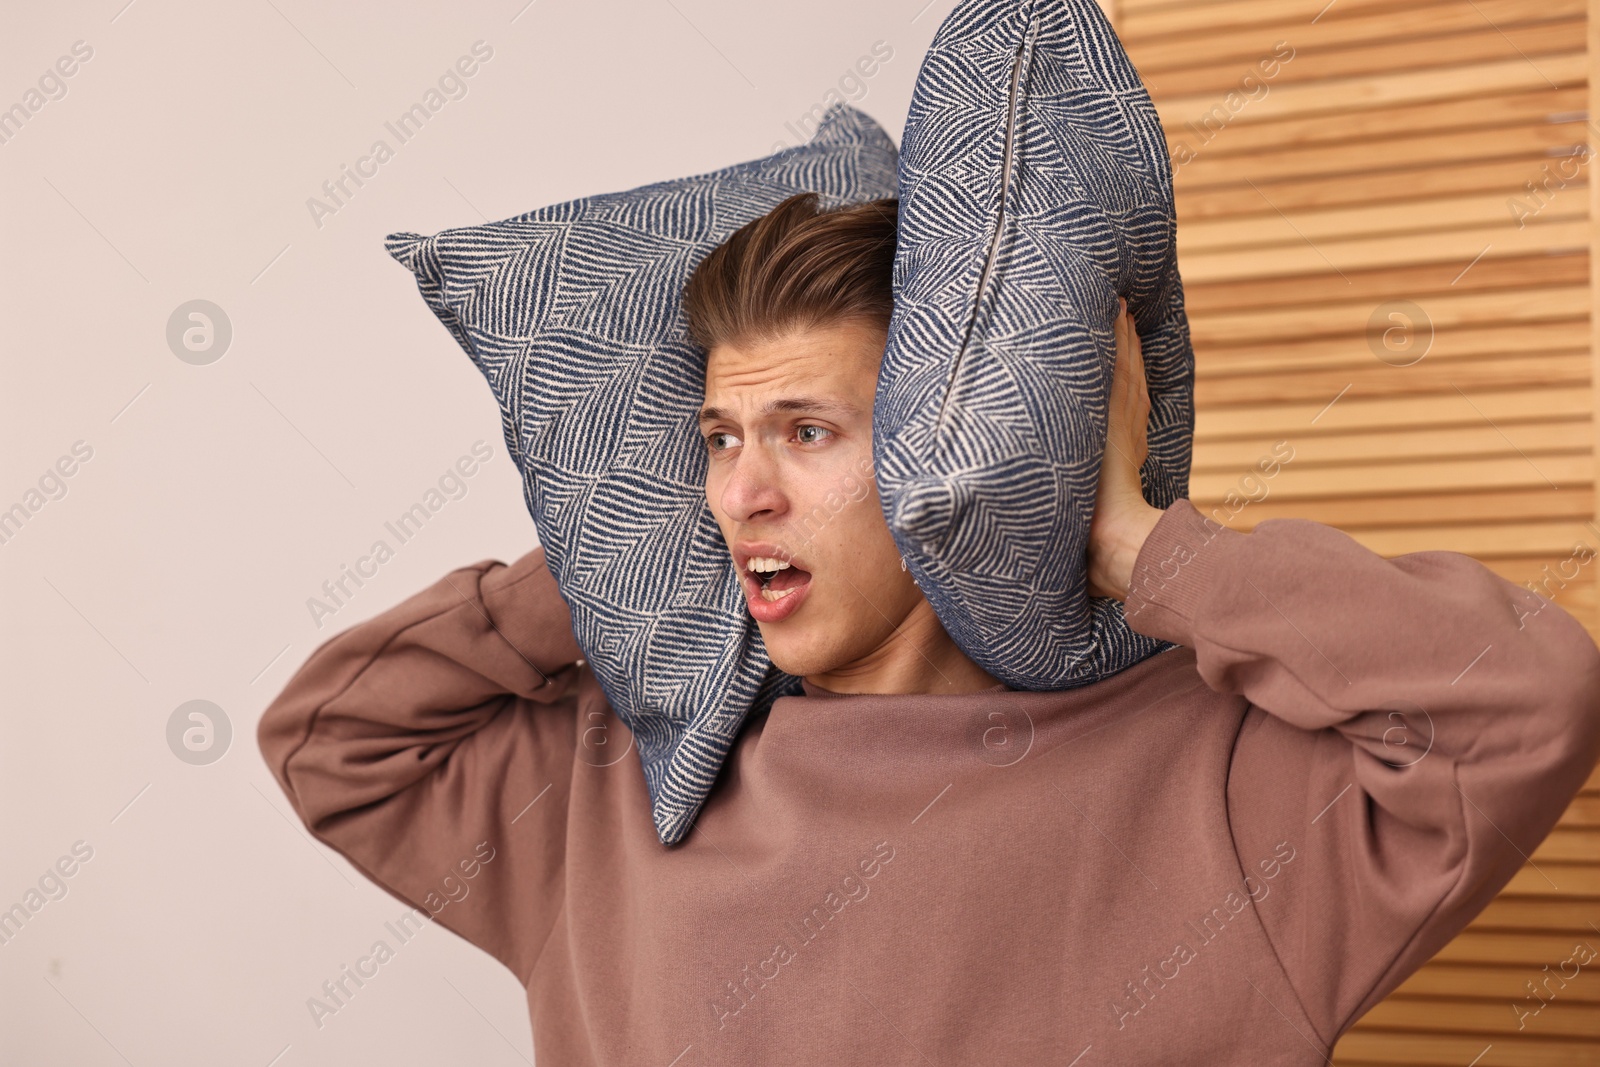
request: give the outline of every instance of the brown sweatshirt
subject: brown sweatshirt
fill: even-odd
[[[632,739],[581,662],[565,609],[539,549],[509,567],[489,560],[466,568],[318,648],[265,713],[258,737],[268,763],[310,831],[397,897],[499,958],[526,986],[539,1067],[829,1064],[984,1065],[1320,1064],[1337,1036],[1454,936],[1524,864],[1600,757],[1600,649],[1571,615],[1459,553],[1430,550],[1385,560],[1334,528],[1300,519],[1269,519],[1247,534],[1208,524],[1185,498],[1168,508],[1140,552],[1125,613],[1136,631],[1182,645],[1087,687],[1048,694],[995,689],[971,695],[840,695],[811,686],[748,721],[693,832],[675,848],[659,843]]]

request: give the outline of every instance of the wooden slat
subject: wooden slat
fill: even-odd
[[[1164,91],[1183,91],[1169,87],[1166,72],[1201,67],[1247,70],[1270,52],[1279,40],[1287,41],[1299,53],[1292,62],[1317,61],[1322,51],[1362,45],[1428,41],[1431,49],[1452,59],[1463,55],[1456,42],[1431,40],[1446,35],[1483,30],[1486,25],[1509,29],[1530,23],[1557,20],[1583,20],[1588,0],[1547,0],[1535,5],[1522,0],[1450,0],[1396,10],[1391,7],[1340,19],[1323,19],[1312,25],[1307,18],[1255,23],[1245,33],[1234,27],[1208,27],[1204,32],[1155,35],[1139,41],[1127,50],[1142,76],[1161,85]]]
[[[1548,861],[1585,862],[1600,865],[1600,830],[1557,826],[1531,856],[1535,862],[1542,863]]]
[[[1563,815],[1559,825],[1563,826],[1600,829],[1600,797],[1580,796],[1574,800]],[[1593,918],[1600,923],[1600,913]]]
[[[1421,308],[1426,318],[1415,323],[1419,330],[1432,333],[1433,342],[1426,358],[1445,354],[1476,355],[1556,349],[1587,352],[1589,303],[1587,285],[1553,287],[1532,298],[1519,291],[1414,294],[1398,290],[1383,297],[1279,309],[1191,314],[1190,333],[1196,346],[1204,345],[1209,357],[1217,348],[1247,346],[1253,343],[1277,345],[1289,339],[1344,339],[1358,357],[1352,366],[1376,360],[1364,341],[1378,306],[1405,299]],[[1287,358],[1279,362],[1249,365],[1269,374],[1315,363]],[[1236,373],[1244,368],[1229,361],[1207,372]],[[1379,316],[1380,325],[1396,321],[1386,316]]]
[[[1383,204],[1316,210],[1298,210],[1284,214],[1270,208],[1258,214],[1218,220],[1196,220],[1179,231],[1179,252],[1186,261],[1206,253],[1239,249],[1264,252],[1277,246],[1339,240],[1350,234],[1429,235],[1487,227],[1526,228],[1535,219],[1545,223],[1587,219],[1587,185],[1575,183],[1548,196],[1541,205],[1529,199],[1518,200],[1527,210],[1515,215],[1504,200],[1491,200],[1479,195],[1429,198],[1412,201],[1391,201]]]
[[[1207,184],[1190,178],[1189,169],[1178,170],[1175,175],[1179,229],[1192,220],[1261,213],[1263,197],[1279,210],[1289,211],[1383,202],[1476,191],[1502,201],[1537,176],[1545,160],[1528,157],[1482,161],[1467,161],[1444,167],[1412,167],[1399,170],[1275,181],[1254,181],[1256,188],[1240,183]]]
[[[1585,901],[1535,900],[1501,897],[1492,902],[1470,925],[1471,929],[1511,931],[1526,930],[1562,934],[1577,940],[1591,942],[1600,953],[1600,909]],[[1579,796],[1569,807],[1569,813],[1581,804],[1592,802],[1595,798]],[[1596,993],[1600,995],[1600,967],[1593,968]]]
[[[1303,151],[1340,145],[1355,149],[1357,145],[1394,144],[1456,131],[1497,131],[1503,135],[1514,135],[1522,130],[1559,122],[1581,121],[1586,112],[1586,90],[1576,86],[1563,89],[1544,88],[1516,94],[1494,94],[1358,112],[1341,116],[1336,123],[1323,118],[1297,118],[1240,125],[1230,123],[1224,136],[1214,137],[1205,147],[1202,156]],[[1166,130],[1169,151],[1181,140],[1200,151],[1195,138],[1186,125]],[[1497,148],[1490,146],[1491,155],[1505,154]]]
[[[1267,256],[1259,249],[1194,253],[1181,262],[1183,275],[1201,281],[1241,280],[1267,276],[1280,271],[1308,273],[1326,269],[1337,273],[1343,270],[1408,263],[1457,263],[1464,270],[1480,257],[1518,255],[1545,249],[1573,249],[1587,246],[1588,221],[1547,220],[1541,216],[1520,230],[1505,223],[1433,234],[1420,238],[1414,235],[1364,237],[1342,240],[1326,239],[1291,243],[1288,237]],[[1286,230],[1292,234],[1293,227],[1286,222]]]
[[[1419,970],[1396,990],[1395,996],[1453,996],[1477,1000],[1491,1000],[1502,1006],[1521,1000],[1529,994],[1525,984],[1541,973],[1530,968],[1471,966],[1429,963]],[[1600,971],[1582,971],[1562,992],[1562,999],[1573,1003],[1600,1004]],[[1599,949],[1600,941],[1590,941]]]
[[[1290,402],[1334,396],[1349,386],[1362,393],[1381,393],[1395,398],[1442,393],[1455,389],[1469,392],[1518,387],[1531,378],[1550,385],[1569,384],[1580,389],[1588,385],[1590,354],[1582,351],[1562,354],[1531,353],[1516,360],[1428,358],[1410,367],[1396,368],[1373,360],[1365,367],[1309,371],[1261,380],[1236,375],[1197,382],[1196,403],[1204,405],[1235,405],[1253,402]]]
[[[1135,41],[1169,35],[1192,34],[1227,28],[1286,24],[1312,25],[1312,19],[1352,17],[1375,11],[1390,11],[1429,5],[1418,0],[1341,0],[1330,6],[1327,0],[1231,0],[1221,3],[1197,3],[1184,0],[1119,0],[1118,33],[1126,40]]]
[[[1372,465],[1404,459],[1479,459],[1507,455],[1507,438],[1533,458],[1557,452],[1573,453],[1582,450],[1589,434],[1589,421],[1576,419],[1561,421],[1539,420],[1491,424],[1486,421],[1467,426],[1424,430],[1401,428],[1390,430],[1271,439],[1228,440],[1196,448],[1190,473],[1239,477],[1249,472],[1262,473],[1257,462],[1272,453],[1276,440],[1287,441],[1283,473],[1309,467]],[[1583,495],[1572,499],[1586,502],[1592,495],[1590,484],[1569,487],[1567,492]],[[1530,491],[1557,500],[1559,496],[1544,485]],[[1563,513],[1575,520],[1585,517],[1582,513]],[[1530,515],[1526,504],[1513,513]],[[1456,514],[1447,516],[1458,521],[1472,516]],[[1426,511],[1431,516],[1439,514],[1431,503]],[[1481,494],[1489,493],[1484,486],[1473,487]],[[1396,506],[1392,502],[1384,506],[1392,512]]]
[[[1368,499],[1376,510],[1386,502],[1390,513],[1404,513],[1408,506],[1416,517],[1409,527],[1423,524],[1482,527],[1493,523],[1466,521],[1446,524],[1421,518],[1423,495],[1479,493],[1550,492],[1550,486],[1577,492],[1593,485],[1583,468],[1587,453],[1522,455],[1504,454],[1466,458],[1387,459],[1381,462],[1318,462],[1313,440],[1281,438],[1257,452],[1258,459],[1246,464],[1199,463],[1190,471],[1189,492],[1197,507],[1201,500],[1230,501],[1237,512],[1240,500],[1271,501],[1293,512],[1347,492]],[[1535,524],[1543,532],[1540,543],[1555,535],[1564,544],[1586,538],[1592,542],[1600,525],[1586,515]],[[1513,547],[1483,548],[1484,553],[1501,557],[1534,554],[1535,549]],[[1271,458],[1293,447],[1295,463],[1283,463]]]
[[[1581,121],[1515,127],[1445,131],[1431,135],[1401,134],[1392,138],[1301,148],[1276,147],[1249,153],[1212,151],[1230,143],[1228,128],[1209,138],[1190,124],[1179,135],[1171,153],[1176,173],[1186,188],[1252,182],[1259,184],[1315,177],[1323,179],[1489,160],[1526,160],[1526,180],[1541,185],[1561,179],[1571,190],[1585,187],[1589,167],[1582,150],[1585,127]],[[1522,184],[1504,190],[1505,196],[1487,198],[1495,207],[1524,190]]]
[[[1395,74],[1285,85],[1273,89],[1269,95],[1234,114],[1230,124],[1264,122],[1288,117],[1341,113],[1351,110],[1383,107],[1476,96],[1487,93],[1524,92],[1537,89],[1584,85],[1587,76],[1586,57],[1580,53],[1539,57],[1537,65],[1522,58],[1466,65],[1438,70],[1412,70],[1403,64]],[[1189,119],[1207,112],[1218,102],[1216,93],[1201,93],[1178,96],[1152,94],[1163,126],[1176,129]]]
[[[1506,1038],[1524,1034],[1537,1037],[1600,1038],[1600,1006],[1558,998],[1543,1006],[1537,1001],[1519,998],[1501,1003],[1486,1011],[1486,1005],[1447,998],[1389,998],[1369,1012],[1354,1028],[1355,1032],[1402,1030],[1444,1030],[1457,1034],[1479,1034],[1489,1038]],[[1525,1013],[1521,1018],[1512,1010],[1513,1003]]]
[[[1420,551],[1452,551],[1474,556],[1515,553],[1539,555],[1557,565],[1571,556],[1571,549],[1585,528],[1575,523],[1507,523],[1472,526],[1424,525],[1375,529],[1352,527],[1342,531],[1371,551],[1388,558]],[[1235,507],[1219,495],[1196,493],[1191,499],[1197,510],[1231,527],[1233,523],[1226,520]],[[1567,566],[1569,572],[1577,567],[1585,582],[1593,582],[1592,572],[1585,576],[1581,565],[1575,562]],[[1239,513],[1248,511],[1248,503]],[[1579,858],[1574,855],[1556,858]]]
[[[1294,440],[1314,429],[1325,433],[1391,429],[1400,425],[1415,428],[1478,425],[1486,418],[1497,424],[1503,420],[1554,418],[1589,418],[1594,407],[1590,390],[1561,386],[1497,391],[1464,398],[1459,395],[1428,397],[1343,396],[1329,407],[1332,396],[1322,403],[1267,404],[1196,410],[1195,440],[1199,443],[1215,438],[1240,438],[1271,441],[1291,436]]]
[[[1559,562],[1568,556],[1581,528],[1573,524],[1548,524],[1520,523],[1515,524],[1457,527],[1442,526],[1390,529],[1375,531],[1355,528],[1347,532],[1357,541],[1376,553],[1388,557],[1423,551],[1450,551],[1476,556],[1515,551],[1541,553]],[[1554,858],[1579,858],[1574,854]],[[1583,579],[1592,583],[1592,574]]]
[[[1252,63],[1172,68],[1153,75],[1139,69],[1151,94],[1194,97],[1210,94],[1215,98],[1195,114],[1222,106],[1221,119],[1228,120],[1228,108],[1249,108],[1269,100],[1273,95],[1331,79],[1366,79],[1398,69],[1448,72],[1468,65],[1495,62],[1509,56],[1524,56],[1523,63],[1538,71],[1549,57],[1573,53],[1575,45],[1581,59],[1583,20],[1567,19],[1497,27],[1478,22],[1475,28],[1430,38],[1422,48],[1414,37],[1399,32],[1385,37],[1381,25],[1393,15],[1363,21],[1363,29],[1381,38],[1360,48],[1323,48],[1314,30],[1287,36],[1286,43],[1297,51],[1292,61],[1264,68],[1277,73],[1266,81]],[[1274,36],[1254,37],[1259,49],[1255,59],[1264,62],[1273,56]],[[1262,98],[1251,102],[1249,93]],[[1233,93],[1232,103],[1223,103]],[[1243,80],[1254,72],[1254,80]]]
[[[1442,962],[1527,965],[1537,971],[1544,965],[1566,959],[1573,949],[1574,936],[1565,934],[1541,934],[1469,931],[1458,936],[1434,958]]]
[[[1544,455],[1529,460],[1521,456],[1483,457],[1466,460],[1411,461],[1374,464],[1322,466],[1311,469],[1303,465],[1285,467],[1270,484],[1271,494],[1286,502],[1302,497],[1342,494],[1398,495],[1442,489],[1494,488],[1498,489],[1537,488],[1551,484],[1573,486],[1593,484],[1592,458],[1587,452],[1564,455]],[[1582,535],[1582,522],[1527,523],[1512,527],[1473,526],[1463,528],[1486,531],[1470,540],[1480,547],[1455,549],[1474,553],[1507,554],[1548,550],[1529,545],[1569,545]],[[1243,473],[1192,473],[1189,485],[1195,499],[1224,499],[1229,492],[1239,493],[1237,486]],[[1537,540],[1523,542],[1511,538],[1523,535]]]
[[[1378,364],[1374,345],[1387,352],[1380,335],[1369,345],[1365,329],[1345,323],[1341,329],[1323,329],[1334,325],[1313,308],[1304,321],[1318,329],[1293,330],[1273,329],[1268,337],[1239,342],[1212,336],[1207,324],[1190,324],[1197,349],[1206,352],[1205,369],[1196,369],[1197,380],[1204,385],[1223,379],[1252,378],[1264,387],[1258,398],[1276,394],[1271,385],[1277,376],[1329,370],[1359,371]],[[1582,338],[1589,328],[1588,320],[1536,321],[1514,326],[1483,325],[1471,330],[1455,327],[1434,330],[1432,348],[1422,349],[1426,361],[1449,364],[1486,358],[1515,359],[1577,352],[1583,350]],[[1540,310],[1531,300],[1521,306],[1533,314]],[[1413,368],[1384,364],[1386,368],[1402,372]],[[1370,313],[1381,305],[1367,304]],[[1425,334],[1414,343],[1426,344]],[[1252,325],[1241,321],[1242,328]]]
[[[1268,397],[1304,397],[1305,389],[1277,387],[1281,376],[1319,371],[1343,371],[1347,374],[1370,370],[1377,361],[1363,334],[1348,331],[1297,341],[1286,341],[1278,346],[1265,341],[1235,346],[1207,345],[1208,371],[1194,371],[1200,388],[1210,390],[1226,381],[1249,382],[1247,396],[1221,403],[1250,403]],[[1588,322],[1536,322],[1523,326],[1480,326],[1474,331],[1461,330],[1435,331],[1434,344],[1425,357],[1435,363],[1464,363],[1491,358],[1515,362],[1541,354],[1570,355],[1582,348],[1572,337],[1589,329]],[[1409,365],[1388,370],[1413,370]],[[1225,395],[1207,393],[1208,399]],[[1279,334],[1291,338],[1297,334]]]
[[[1600,901],[1600,867],[1593,865],[1541,864],[1542,873],[1528,867],[1519,870],[1503,892],[1508,895],[1528,897],[1577,898]]]
[[[1434,266],[1383,268],[1346,272],[1345,277],[1316,274],[1306,276],[1289,275],[1243,283],[1185,283],[1186,303],[1191,320],[1233,310],[1244,311],[1314,306],[1360,300],[1373,304],[1402,295],[1415,299],[1424,294],[1538,290],[1541,297],[1544,291],[1559,288],[1580,288],[1588,286],[1589,268],[1586,251],[1563,255],[1538,255],[1481,261],[1466,273]]]
[[[1333,1064],[1337,1067],[1360,1064],[1364,1067],[1465,1067],[1469,1064],[1473,1067],[1594,1067],[1594,1043],[1580,1039],[1549,1039],[1537,1041],[1492,1041],[1478,1036],[1429,1035],[1389,1032],[1353,1031],[1340,1040]]]
[[[1432,492],[1398,500],[1384,497],[1348,497],[1314,498],[1284,502],[1272,496],[1251,503],[1238,522],[1226,523],[1230,528],[1248,530],[1261,521],[1277,518],[1301,518],[1340,528],[1357,527],[1414,526],[1425,516],[1429,522],[1462,523],[1502,520],[1507,514],[1529,519],[1562,519],[1583,523],[1593,510],[1594,491],[1591,485],[1555,491],[1547,489],[1515,490],[1483,490],[1479,488],[1457,492]],[[1482,557],[1480,561],[1517,584],[1537,574],[1547,558],[1519,555]],[[1250,469],[1258,450],[1245,461],[1232,465],[1235,471]],[[1600,528],[1589,531],[1588,543],[1600,545]]]

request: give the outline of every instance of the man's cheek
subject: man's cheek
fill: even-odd
[[[863,477],[855,472],[846,475],[842,483],[842,487],[844,494],[851,502],[860,503],[868,497],[872,488],[870,477]]]

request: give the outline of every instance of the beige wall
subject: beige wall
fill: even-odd
[[[318,642],[467,562],[518,557],[534,540],[487,386],[381,247],[383,235],[499,219],[566,198],[680,176],[763,155],[881,38],[895,50],[857,102],[898,139],[920,56],[950,4],[843,2],[772,5],[703,0],[590,4],[325,5],[286,0],[244,5],[111,0],[97,5],[7,5],[0,40],[0,107],[15,103],[81,41],[92,54],[0,149],[0,314],[5,320],[0,412],[0,508],[19,502],[62,455],[74,473],[0,550],[0,812],[0,908],[14,904],[78,840],[94,855],[0,952],[0,1064],[225,1064],[316,1064],[518,1064],[532,1049],[518,983],[495,962],[438,928],[410,943],[319,1032],[304,1001],[375,941],[401,906],[302,833],[259,757],[252,732],[262,707]],[[480,438],[495,457],[319,631],[305,604]],[[479,39],[494,50],[466,87],[319,227],[306,204]],[[216,703],[234,728],[227,755],[209,766],[185,765],[169,750],[165,729],[174,709],[195,698]],[[207,366],[181,362],[165,340],[169,316],[195,298],[221,306],[233,326],[227,353]],[[93,457],[69,461],[75,441]]]

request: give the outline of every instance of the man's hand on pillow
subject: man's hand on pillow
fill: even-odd
[[[1109,401],[1109,423],[1087,553],[1089,595],[1125,600],[1137,552],[1164,512],[1148,504],[1143,495],[1140,469],[1148,453],[1146,433],[1150,404],[1141,348],[1132,316],[1126,312],[1126,301],[1119,299],[1119,316],[1116,323],[1117,355]]]

